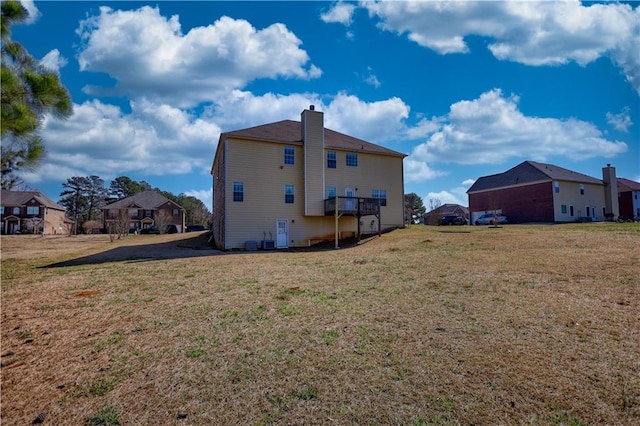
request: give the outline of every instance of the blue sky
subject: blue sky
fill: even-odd
[[[64,123],[46,118],[42,132],[49,153],[37,172],[22,174],[26,184],[57,200],[67,177],[97,175],[107,181],[125,175],[171,192],[192,194],[211,206],[211,178],[209,172],[220,133],[286,119],[299,120],[301,111],[311,104],[324,113],[326,127],[405,153],[405,193],[416,192],[428,207],[430,200],[467,205],[466,191],[477,177],[504,171],[526,160],[546,162],[599,178],[606,163],[616,166],[618,176],[640,181],[640,13],[638,3],[522,2],[397,1],[391,2],[234,2],[214,1],[98,2],[22,2],[32,14],[29,23],[12,27],[13,36],[48,67],[58,71],[74,102],[74,115]]]

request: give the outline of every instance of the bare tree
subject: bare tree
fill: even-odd
[[[116,215],[110,223],[109,228],[110,241],[114,240],[117,235],[117,240],[128,234],[129,228],[130,217],[128,209],[118,209]]]
[[[442,206],[441,200],[440,199],[436,197],[437,198],[429,198],[428,203],[429,208],[428,219],[428,223],[431,225],[437,225],[439,220],[440,219],[438,214],[433,214],[433,212]]]
[[[168,211],[164,210],[158,210],[155,219],[155,224],[160,234],[162,234],[166,233],[167,227],[167,225],[169,225],[171,221],[171,215]]]
[[[88,234],[92,234],[96,232],[96,230],[100,230],[102,228],[102,224],[100,221],[96,220],[90,220],[83,223],[82,228],[83,228],[85,233]]]

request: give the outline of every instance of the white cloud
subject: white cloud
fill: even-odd
[[[496,89],[482,94],[477,100],[461,101],[451,105],[449,113],[439,130],[432,134],[427,141],[415,147],[411,155],[414,160],[425,162],[447,162],[461,164],[478,164],[501,163],[513,158],[526,158],[543,162],[550,157],[563,157],[573,160],[581,160],[596,157],[609,158],[626,152],[627,146],[624,142],[607,140],[593,124],[575,119],[562,120],[551,118],[525,116],[517,107],[518,97],[504,97],[500,90]]]
[[[41,14],[37,7],[35,5],[33,0],[20,0],[20,2],[27,11],[28,15],[25,21],[26,24],[31,24],[38,20]]]
[[[213,187],[207,190],[196,190],[184,191],[185,195],[194,197],[202,201],[210,212],[212,208]]]
[[[163,104],[157,104],[144,100],[131,103],[131,114],[124,114],[119,107],[93,100],[74,106],[74,114],[66,121],[59,121],[48,118],[44,121],[42,134],[47,143],[48,153],[41,174],[51,170],[57,181],[64,177],[61,171],[74,172],[69,176],[95,174],[107,179],[129,173],[140,173],[148,175],[160,175],[189,173],[195,170],[209,171],[220,129],[216,124],[191,115],[182,110]],[[34,176],[24,176],[25,180],[33,182]]]
[[[324,111],[325,115],[325,124],[328,128],[366,140],[378,143],[389,141],[397,141],[398,135],[406,131],[403,121],[408,118],[410,109],[400,98],[394,97],[386,100],[370,102],[366,102],[355,96],[344,93],[339,93],[333,99],[331,103],[327,105]]]
[[[404,159],[404,177],[405,183],[410,183],[421,182],[443,176],[447,175],[449,173],[432,169],[426,162],[417,160],[411,155]]]
[[[192,28],[187,34],[182,34],[178,15],[167,18],[161,15],[159,8],[144,6],[137,10],[125,11],[102,7],[98,16],[91,17],[81,22],[77,32],[83,40],[83,45],[78,57],[81,70],[107,73],[117,81],[116,88],[86,87],[85,91],[91,94],[113,93],[147,97],[160,102],[168,102],[181,107],[189,107],[204,102],[210,102],[222,94],[241,87],[258,78],[318,78],[322,70],[310,63],[307,53],[299,47],[302,43],[284,24],[276,23],[259,30],[245,20],[222,17],[209,26]]]
[[[562,2],[455,1],[451,2],[420,1],[374,2],[363,1],[359,4],[368,10],[370,16],[378,16],[380,28],[400,34],[406,34],[409,39],[440,54],[457,53],[467,53],[469,49],[464,37],[475,35],[490,37],[493,41],[487,47],[496,58],[535,66],[564,64],[573,61],[583,66],[603,56],[609,55],[624,71],[629,82],[640,92],[640,50],[638,46],[638,33],[640,29],[640,8],[627,4],[613,3],[584,5],[577,0]]]
[[[429,200],[439,200],[441,204],[458,204],[464,206],[468,206],[468,198],[464,188],[455,188],[452,192],[444,190],[437,192],[429,192],[424,198],[427,209],[429,204]]]
[[[609,124],[613,126],[617,130],[627,133],[629,128],[633,123],[629,114],[629,107],[625,107],[620,113],[616,114],[609,112],[606,113],[606,118]]]
[[[343,24],[349,26],[352,22],[352,18],[355,8],[356,8],[354,4],[348,3],[338,2],[327,12],[320,15],[321,20],[327,23],[338,23]]]
[[[379,88],[381,84],[377,77],[373,72],[373,71],[370,66],[368,69],[368,74],[364,81],[368,84],[376,88]]]
[[[59,69],[67,65],[68,62],[67,59],[60,55],[59,49],[53,49],[48,53],[40,60],[40,64],[49,69],[59,74]]]

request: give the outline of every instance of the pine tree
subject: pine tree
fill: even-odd
[[[39,64],[22,45],[11,40],[10,26],[24,21],[28,15],[27,11],[18,1],[2,1],[1,12],[1,38],[2,42],[1,59],[1,135],[2,141],[1,164],[1,185],[3,189],[12,189],[20,180],[14,173],[22,169],[33,170],[38,166],[45,153],[44,142],[39,133],[43,118],[48,114],[61,119],[68,118],[72,113],[72,102],[68,91],[61,83],[57,74]]]

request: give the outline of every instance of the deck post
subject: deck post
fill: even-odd
[[[339,208],[338,197],[336,194],[335,199],[334,211],[335,225],[335,249],[339,249],[339,238],[338,234],[339,230],[339,226],[338,221],[339,223],[339,217],[338,210]]]

